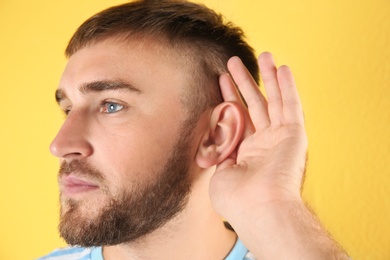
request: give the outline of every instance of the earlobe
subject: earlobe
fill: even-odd
[[[203,135],[202,140],[199,146],[196,157],[197,164],[202,168],[208,168],[218,164],[224,160],[235,151],[243,133],[244,121],[244,115],[241,107],[236,102],[223,102],[214,108],[211,114],[208,127]]]

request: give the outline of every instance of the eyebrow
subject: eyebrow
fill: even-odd
[[[129,83],[121,81],[106,81],[102,80],[104,81],[95,81],[82,84],[78,89],[82,94],[86,94],[92,92],[99,92],[113,90],[125,90],[136,93],[141,93],[141,91]],[[55,98],[58,104],[60,104],[63,100],[67,98],[66,94],[63,89],[57,89],[55,93]]]

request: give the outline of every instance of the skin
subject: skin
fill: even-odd
[[[180,79],[174,73],[166,74],[167,71],[174,71],[175,68],[165,66],[166,70],[161,70],[156,74],[156,67],[150,59],[152,55],[144,59],[133,57],[123,60],[121,55],[127,50],[123,45],[116,48],[113,41],[107,41],[90,48],[81,50],[71,57],[61,79],[59,89],[64,93],[64,97],[59,104],[64,111],[70,110],[62,127],[52,143],[50,148],[52,153],[63,160],[71,160],[77,158],[88,158],[88,161],[103,172],[107,172],[106,180],[112,194],[116,194],[118,189],[129,187],[137,176],[144,176],[149,179],[153,176],[145,176],[144,172],[158,171],[158,165],[167,159],[166,147],[170,147],[177,134],[178,128],[177,119],[184,119],[180,110],[168,105],[173,102],[177,103],[178,89],[171,89],[174,95],[167,95],[163,92],[163,88],[157,88],[163,82],[167,82],[167,85],[177,86]],[[102,91],[89,91],[85,94],[79,90],[80,86],[87,83],[101,81],[119,81],[123,81],[137,86],[139,91],[133,91],[125,89]],[[124,105],[123,109],[115,113],[107,113],[107,108],[101,101],[107,101]],[[148,164],[149,168],[145,169],[146,158],[153,158],[156,163]],[[128,169],[134,169],[131,176],[127,175]],[[90,198],[82,198],[87,203],[94,198]],[[101,195],[95,199],[104,200],[105,196]],[[138,67],[148,67],[150,70],[142,70]],[[126,78],[125,74],[132,74],[131,79]],[[137,67],[130,66],[134,63],[141,64]],[[147,90],[138,86],[150,86]],[[146,79],[155,79],[152,83]],[[124,64],[117,64],[120,59]],[[161,108],[166,113],[159,113]],[[165,76],[173,74],[172,78]],[[130,156],[133,160],[127,160]],[[151,77],[152,73],[156,77]],[[76,198],[80,194],[75,194]]]
[[[185,109],[181,104],[180,99],[186,79],[179,65],[170,58],[161,46],[156,45],[151,41],[136,41],[123,43],[113,38],[79,50],[70,58],[59,84],[58,93],[60,106],[67,114],[66,120],[51,145],[51,152],[62,161],[84,160],[98,169],[104,176],[104,184],[95,189],[82,192],[72,192],[64,185],[60,185],[63,213],[67,210],[70,200],[77,201],[85,216],[95,217],[102,206],[107,203],[109,196],[114,196],[125,190],[129,190],[134,183],[146,183],[153,180],[154,175],[166,161],[179,133],[180,122],[186,118]],[[212,170],[198,167],[195,160],[198,146],[208,128],[208,123],[211,111],[205,111],[195,128],[192,143],[190,170],[193,177],[192,191],[186,209],[161,228],[137,241],[103,248],[105,259],[168,259],[176,258],[192,259],[223,259],[235,243],[236,235],[225,228],[220,216],[213,210],[208,194],[208,185]],[[80,86],[99,81],[118,81],[132,84],[138,91],[125,89],[98,91],[80,91]],[[123,108],[114,113],[108,113],[108,106],[101,101],[122,104]],[[92,184],[100,184],[91,176],[85,176],[76,172],[70,174]],[[189,242],[183,247],[183,241]]]
[[[235,151],[225,160],[219,163],[210,185],[210,195],[215,209],[229,221],[245,244],[258,259],[349,259],[347,255],[328,234],[302,200],[300,193],[306,160],[307,140],[301,103],[291,71],[286,65],[276,69],[271,53],[263,53],[259,58],[260,70],[268,99],[263,95],[242,63],[237,57],[231,58],[228,63],[229,70],[248,105],[248,109],[245,115],[245,130]],[[241,103],[240,98],[229,76],[225,74],[220,77],[221,90],[225,101]]]
[[[307,143],[302,110],[293,77],[288,67],[284,66],[277,69],[269,52],[260,56],[259,63],[268,101],[260,91],[239,59],[235,57],[229,60],[228,67],[232,76],[248,105],[248,110],[244,107],[228,73],[220,76],[220,84],[224,102],[215,108],[204,112],[194,128],[194,138],[192,142],[190,169],[194,180],[192,190],[187,207],[167,224],[140,240],[104,248],[104,259],[181,259],[224,259],[235,242],[235,234],[223,228],[220,216],[228,220],[244,243],[258,259],[348,259],[346,255],[329,236],[303,202],[300,195],[302,178],[305,166]],[[126,45],[112,38],[83,48],[71,56],[60,83],[61,95],[60,106],[66,111],[70,110],[64,124],[51,145],[51,152],[63,161],[78,159],[86,160],[105,173],[106,186],[110,194],[118,194],[120,190],[127,189],[136,181],[147,182],[153,178],[153,174],[166,159],[178,133],[179,122],[185,119],[185,110],[180,104],[181,86],[185,85],[186,77],[180,67],[159,47],[151,41],[131,41]],[[85,214],[96,215],[96,206],[107,201],[107,193],[98,188],[87,192],[63,194],[61,201],[66,210],[66,199],[73,198],[84,205]],[[79,89],[81,85],[97,80],[119,80],[133,84],[140,92],[124,90],[116,91],[89,91],[83,94]],[[102,100],[123,104],[125,109],[109,114]]]

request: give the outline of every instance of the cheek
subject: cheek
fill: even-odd
[[[110,135],[100,139],[100,148],[96,148],[96,154],[97,162],[111,187],[112,185],[120,189],[124,189],[150,181],[162,168],[165,164],[171,152],[174,139],[169,141],[161,136],[154,136],[148,131],[136,134],[118,135]],[[113,186],[109,189],[115,189]]]
[[[180,111],[167,111],[160,107],[160,110],[142,111],[135,109],[124,115],[125,122],[118,124],[108,120],[104,120],[104,122],[98,122],[93,126],[94,131],[93,135],[94,139],[95,157],[94,161],[102,168],[101,170],[111,184],[120,187],[124,185],[128,187],[132,183],[146,181],[154,176],[165,164],[178,137],[180,117]]]

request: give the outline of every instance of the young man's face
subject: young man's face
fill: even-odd
[[[113,39],[109,39],[81,49],[71,56],[62,77],[56,95],[61,108],[68,114],[64,123],[51,145],[51,152],[61,160],[59,179],[61,198],[61,213],[60,232],[68,243],[88,246],[116,244],[133,240],[150,232],[159,227],[178,213],[186,204],[192,180],[191,173],[191,159],[197,138],[192,138],[193,125],[183,123],[186,119],[185,110],[179,99],[187,82],[180,66],[167,56],[164,49],[147,40],[125,42]]]

